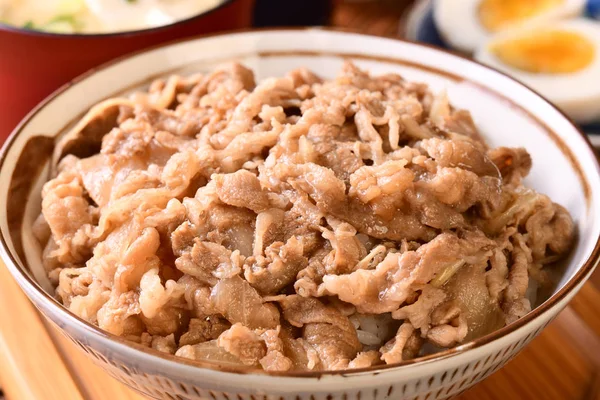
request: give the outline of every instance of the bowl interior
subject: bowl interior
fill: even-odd
[[[239,61],[254,69],[258,79],[282,75],[294,68],[305,66],[326,78],[333,78],[346,58],[375,74],[397,72],[409,80],[427,82],[435,91],[446,90],[454,106],[470,110],[477,125],[492,146],[524,146],[533,157],[533,167],[526,184],[545,194],[568,209],[577,224],[578,233],[576,247],[566,264],[554,292],[555,297],[565,287],[581,283],[582,275],[590,275],[593,262],[589,260],[596,248],[600,232],[600,181],[597,161],[584,136],[554,107],[522,85],[497,72],[454,55],[408,42],[316,29],[304,30],[262,31],[231,34],[181,42],[135,55],[100,69],[79,79],[33,111],[7,142],[1,160],[0,210],[7,218],[0,218],[1,252],[14,274],[30,274],[44,290],[53,293],[41,264],[41,250],[32,235],[31,227],[40,210],[40,189],[47,178],[48,162],[55,137],[66,130],[93,105],[106,98],[129,93],[146,85],[154,78],[174,73],[208,72],[222,62]]]

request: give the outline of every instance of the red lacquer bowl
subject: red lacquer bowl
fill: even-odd
[[[0,144],[4,140],[26,113],[51,92],[79,74],[115,57],[160,43],[188,36],[217,31],[238,29],[250,26],[252,12],[253,0],[226,0],[221,6],[186,20],[162,27],[131,32],[91,35],[61,35],[21,29],[0,24]]]

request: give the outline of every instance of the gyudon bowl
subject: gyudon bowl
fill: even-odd
[[[550,322],[589,277],[598,260],[600,185],[597,160],[585,137],[561,113],[534,92],[498,72],[441,51],[402,41],[320,30],[293,30],[240,33],[181,42],[125,58],[78,79],[37,107],[12,135],[2,152],[1,173],[8,182],[0,191],[2,254],[10,271],[36,306],[100,366],[133,388],[156,398],[365,398],[446,398],[459,393],[501,367]],[[290,80],[262,80],[292,72]],[[147,161],[143,148],[153,149]]]

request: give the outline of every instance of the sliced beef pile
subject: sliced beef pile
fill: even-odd
[[[400,362],[423,354],[425,348],[448,348],[501,327],[530,312],[533,289],[550,281],[543,267],[557,262],[571,250],[574,233],[573,220],[564,208],[521,184],[533,164],[525,148],[488,148],[467,111],[452,108],[445,94],[433,95],[425,85],[408,82],[394,74],[373,77],[347,62],[336,79],[326,81],[304,68],[256,83],[252,71],[236,63],[207,74],[154,81],[147,92],[98,103],[56,146],[51,180],[43,187],[42,213],[34,227],[44,248],[44,263],[59,300],[72,312],[112,333],[177,356],[275,371],[348,369]]]

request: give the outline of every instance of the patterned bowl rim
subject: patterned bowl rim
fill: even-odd
[[[261,370],[186,359],[162,352],[109,333],[73,314],[49,294],[27,273],[20,267],[20,263],[8,248],[4,235],[0,230],[0,256],[6,263],[12,274],[18,273],[28,286],[40,294],[43,301],[62,316],[90,334],[161,359],[170,363],[210,369],[227,373],[263,375],[277,377],[306,378],[319,378],[326,375],[347,376],[369,372],[377,373],[418,364],[430,363],[447,359],[481,347],[517,331],[552,309],[582,284],[600,262],[600,237],[597,239],[591,254],[572,277],[556,292],[540,305],[518,320],[510,324],[474,340],[440,352],[397,363],[350,370],[282,372],[269,372]],[[6,160],[6,155],[18,136],[33,117],[66,90],[98,72],[135,56],[162,48],[206,38],[239,34],[260,32],[264,33],[316,31],[351,34],[367,37],[389,39],[422,47],[426,47],[441,53],[460,58],[513,81],[529,90],[554,109],[581,136],[592,156],[596,178],[600,180],[600,164],[595,156],[594,149],[588,138],[572,120],[543,96],[528,86],[502,72],[478,62],[452,50],[441,49],[432,45],[387,35],[366,35],[348,29],[328,27],[280,27],[276,28],[258,28],[235,30],[194,36],[180,39],[157,45],[119,57],[86,72],[60,87],[40,103],[20,122],[7,139],[0,152],[0,172]],[[589,174],[582,177],[586,185]],[[500,96],[505,97],[490,88],[486,88]],[[525,108],[518,106],[526,112]]]

